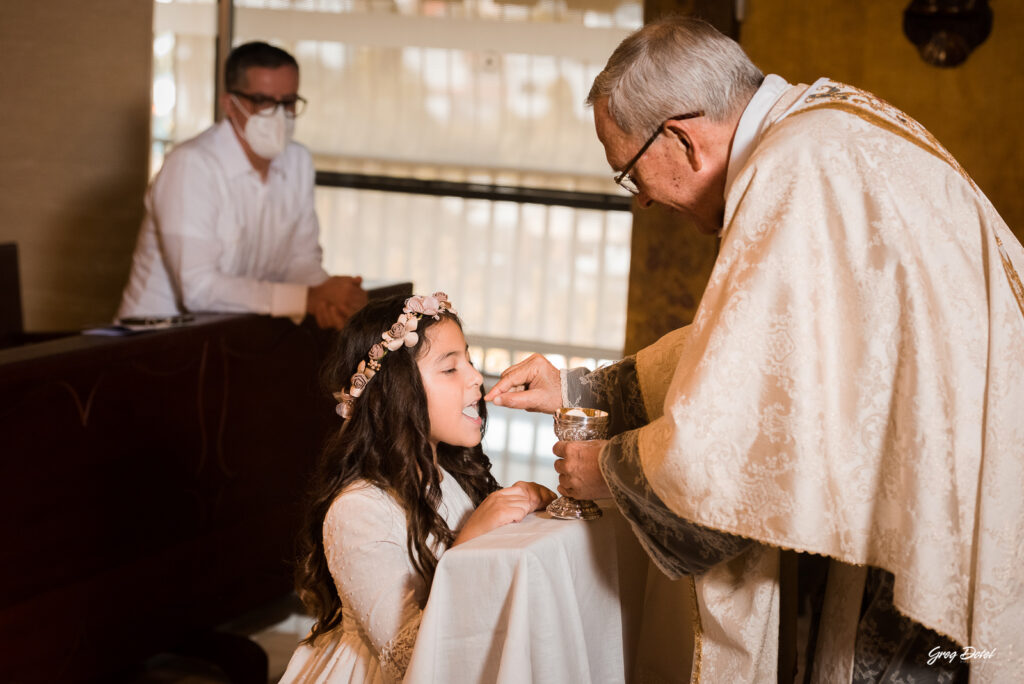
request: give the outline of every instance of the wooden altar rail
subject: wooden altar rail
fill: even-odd
[[[257,316],[209,315],[186,327],[117,338],[77,336],[0,352],[0,683],[113,681],[128,666],[289,592],[292,585],[292,559],[301,498],[311,466],[328,430],[337,423],[332,403],[319,388],[318,370],[333,337],[311,325]]]

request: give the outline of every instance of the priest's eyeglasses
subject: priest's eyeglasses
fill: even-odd
[[[243,98],[252,104],[254,113],[260,116],[271,116],[275,114],[278,107],[282,107],[286,117],[293,118],[302,115],[308,100],[300,96],[278,99],[260,94],[250,94],[231,89],[230,94]]]
[[[633,195],[639,195],[639,188],[636,180],[630,174],[630,172],[643,155],[659,136],[668,122],[696,118],[704,115],[703,110],[675,116],[667,119],[661,124],[644,144],[639,151],[628,163],[622,172],[615,175],[614,181]]]

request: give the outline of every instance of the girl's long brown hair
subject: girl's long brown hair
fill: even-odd
[[[439,478],[428,439],[430,431],[426,398],[416,360],[425,349],[428,329],[438,321],[426,315],[418,323],[419,343],[413,347],[403,347],[388,354],[381,362],[381,367],[356,401],[351,417],[329,438],[315,468],[299,537],[296,589],[307,610],[317,620],[306,642],[310,642],[341,624],[341,602],[327,564],[322,535],[323,521],[333,501],[347,485],[359,480],[366,480],[391,494],[406,513],[407,527],[407,547],[415,570],[429,588],[439,558],[426,542],[430,535],[448,547],[455,536],[437,511],[441,499]],[[381,341],[381,333],[389,329],[401,313],[405,296],[371,301],[347,323],[323,372],[322,381],[329,393],[348,388],[349,380],[374,343]],[[480,447],[466,448],[440,443],[437,448],[438,461],[457,481],[476,505],[499,486],[490,472],[490,462]],[[481,400],[478,411],[486,424],[486,406]],[[442,313],[440,320],[451,319],[462,327],[457,317]]]

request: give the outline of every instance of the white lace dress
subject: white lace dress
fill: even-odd
[[[323,525],[324,543],[329,567],[343,605],[343,623],[312,645],[301,644],[292,657],[280,683],[299,683],[396,682],[402,679],[414,646],[428,589],[413,568],[406,546],[406,524],[404,512],[389,494],[369,483],[361,482],[347,487],[331,505]],[[452,530],[459,530],[473,510],[472,502],[453,477],[442,470],[442,500],[439,512]]]

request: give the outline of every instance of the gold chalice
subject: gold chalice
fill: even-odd
[[[606,411],[590,408],[564,407],[557,410],[554,416],[554,431],[560,441],[583,441],[607,438],[609,417]],[[555,518],[593,520],[603,515],[601,509],[592,500],[580,500],[566,496],[561,496],[547,506],[547,511]]]

